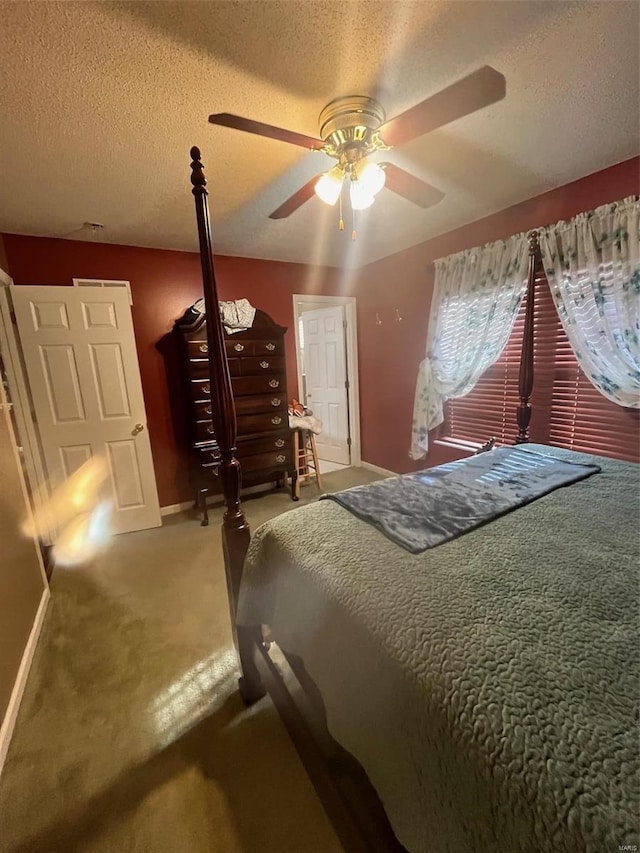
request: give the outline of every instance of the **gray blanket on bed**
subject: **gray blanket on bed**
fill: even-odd
[[[332,501],[323,501],[281,515],[255,531],[248,556],[238,612],[241,624],[271,624],[278,644],[301,657],[324,698],[330,732],[361,763],[380,796],[399,841],[412,853],[605,853],[640,842],[638,835],[638,762],[640,499],[639,466],[533,445],[530,449],[573,462],[599,464],[602,473],[546,496],[422,554],[412,555]]]
[[[572,484],[600,471],[600,466],[568,462],[545,455],[512,447],[504,447],[414,474],[397,477],[335,493],[322,495],[321,499],[332,499],[363,520],[373,525],[389,538],[412,553],[419,553],[486,523],[505,513],[522,506],[560,487]]]

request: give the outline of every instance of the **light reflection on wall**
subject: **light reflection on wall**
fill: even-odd
[[[41,506],[37,508],[32,518],[27,519],[22,526],[24,535],[35,536],[40,531],[55,531],[52,554],[56,566],[76,566],[90,561],[105,547],[109,539],[112,504],[104,495],[109,476],[108,462],[102,456],[94,456],[81,466],[57,488],[51,494],[50,498]]]
[[[186,732],[211,713],[233,692],[238,674],[236,651],[231,647],[213,653],[197,663],[158,695],[150,707],[150,712],[158,736],[157,747],[161,750],[178,739]]]

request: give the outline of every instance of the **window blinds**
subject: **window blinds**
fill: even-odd
[[[535,375],[532,401],[531,441],[632,461],[640,462],[640,411],[619,406],[605,398],[590,382],[579,367],[556,310],[541,262],[536,265],[536,283],[534,321],[534,353]],[[513,444],[517,433],[518,378],[526,305],[525,297],[509,340],[500,358],[481,378],[472,391],[465,397],[449,401],[446,408],[445,433],[452,439],[482,443],[492,436],[501,444]]]

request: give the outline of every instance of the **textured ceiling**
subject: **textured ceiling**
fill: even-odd
[[[638,40],[640,5],[636,2],[470,2],[442,0],[435,2],[316,2],[312,0],[246,2],[154,3],[0,2],[0,231],[75,238],[91,237],[79,230],[86,219],[105,223],[99,241],[192,250],[197,244],[189,177],[189,147],[200,145],[212,192],[214,243],[218,253],[356,267],[639,153],[639,98]],[[304,182],[333,162],[326,155],[208,124],[209,113],[227,111],[313,135],[321,107],[338,95],[357,93],[377,95],[391,117],[486,63],[506,75],[506,100],[383,155],[447,193],[443,202],[425,211],[385,190],[359,219],[357,243],[336,230],[337,213],[315,198],[287,220],[271,221],[267,215]]]

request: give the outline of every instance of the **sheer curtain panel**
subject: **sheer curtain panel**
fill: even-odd
[[[564,329],[584,374],[600,393],[617,404],[631,408],[640,408],[640,202],[632,197],[580,215],[568,222],[561,222],[540,232],[539,239],[545,269],[552,295]]]
[[[463,396],[471,391],[480,377],[499,357],[509,338],[525,290],[528,255],[527,239],[525,233],[482,247],[478,247],[435,261],[435,285],[427,338],[426,357],[419,366],[414,405],[410,456],[414,459],[424,458],[428,448],[428,432],[444,421],[443,406],[447,400]]]

